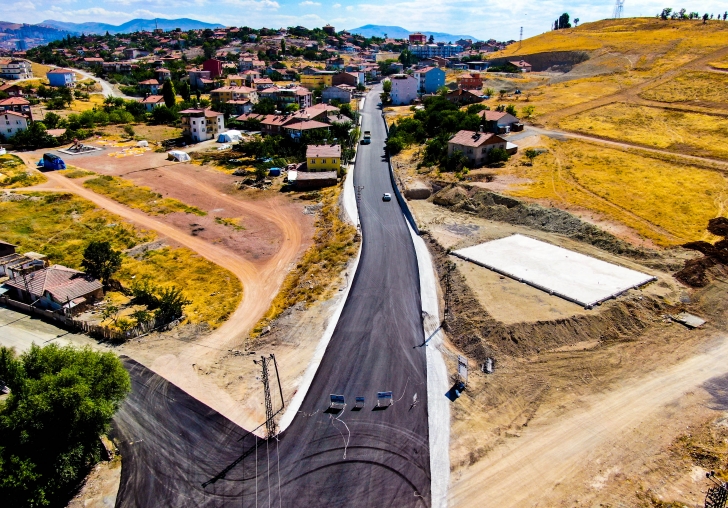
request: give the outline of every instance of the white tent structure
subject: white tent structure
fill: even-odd
[[[136,146],[139,147],[148,147],[148,141],[144,140],[142,140],[138,142]]]
[[[169,152],[168,153],[168,160],[173,160],[179,162],[186,162],[190,161],[190,156],[186,152],[174,150]]]
[[[237,130],[230,130],[219,134],[217,140],[218,143],[227,143],[240,141],[244,138],[241,132]]]

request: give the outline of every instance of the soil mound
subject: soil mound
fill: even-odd
[[[485,190],[468,189],[460,185],[451,185],[437,192],[433,198],[433,203],[458,211],[472,213],[484,218],[516,225],[525,226],[544,231],[562,234],[574,239],[597,247],[609,252],[641,259],[656,257],[657,254],[641,249],[634,248],[627,243],[589,223],[583,221],[570,213],[554,208],[548,208],[535,204],[529,204],[516,199]]]
[[[482,364],[487,357],[525,356],[537,353],[541,350],[548,350],[585,341],[612,341],[633,340],[666,311],[666,304],[654,298],[642,295],[624,296],[618,300],[606,302],[589,315],[579,315],[563,319],[522,323],[505,324],[496,320],[482,307],[458,270],[450,270],[450,311],[445,323],[447,331],[453,343],[469,357]],[[431,237],[426,236],[439,276],[444,278],[448,252]]]

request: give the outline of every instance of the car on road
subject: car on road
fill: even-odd
[[[391,201],[391,194],[389,193],[384,193],[383,196],[383,201],[388,202],[386,201]]]

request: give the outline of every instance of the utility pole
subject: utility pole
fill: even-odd
[[[282,388],[275,358],[273,354],[268,357],[262,356],[259,361],[254,360],[254,363],[258,364],[260,362],[262,369],[262,376],[261,378],[263,385],[266,416],[265,424],[266,428],[266,437],[269,438],[274,437],[277,433],[277,426],[274,420],[274,415],[270,391],[269,376],[269,363],[273,362],[279,387],[281,400],[282,404],[284,404],[283,400]]]
[[[361,230],[360,207],[361,197],[361,192],[363,191],[364,187],[365,186],[355,186],[356,197],[357,207],[357,229],[359,233]]]
[[[451,285],[451,272],[455,268],[452,262],[448,261],[445,266],[445,308],[444,313],[446,318],[450,316],[450,307]]]
[[[523,32],[523,27],[520,27],[519,45],[518,49],[520,49],[522,44]]]

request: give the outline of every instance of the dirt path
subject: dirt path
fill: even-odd
[[[295,259],[302,245],[303,239],[296,220],[280,212],[276,206],[277,198],[270,202],[240,201],[196,180],[180,178],[199,191],[214,195],[216,199],[229,202],[251,214],[266,218],[283,234],[284,240],[278,252],[264,263],[255,264],[230,250],[202,240],[139,211],[130,208],[84,187],[76,181],[53,172],[46,172],[47,181],[33,190],[63,191],[72,192],[106,210],[134,223],[140,227],[152,230],[190,249],[209,260],[230,270],[243,284],[243,298],[237,309],[222,326],[198,342],[180,347],[176,354],[154,355],[127,353],[201,401],[237,423],[248,428],[258,426],[233,398],[212,382],[198,375],[197,365],[212,362],[233,345],[239,345],[252,327],[268,308],[286,274],[286,269]],[[28,167],[34,167],[33,154],[19,154]]]
[[[640,93],[649,88],[655,87],[669,81],[681,73],[688,71],[707,70],[711,61],[719,60],[728,55],[728,46],[693,60],[671,70],[655,78],[643,82],[633,87],[623,90],[611,95],[606,96],[565,108],[543,115],[540,120],[545,125],[557,125],[561,119],[581,113],[585,111],[617,102],[631,102],[638,103],[644,100],[639,97]]]
[[[675,403],[687,393],[699,388],[709,379],[728,373],[725,357],[728,353],[728,337],[717,338],[712,349],[665,369],[657,371],[641,379],[627,381],[620,387],[609,393],[590,396],[579,405],[580,409],[564,416],[546,414],[537,416],[524,428],[521,436],[494,450],[482,461],[467,469],[454,481],[450,502],[450,506],[497,506],[502,507],[531,505],[540,506],[539,499],[543,499],[562,484],[564,489],[581,472],[588,460],[608,455],[615,448],[630,450],[630,440],[635,438],[633,432],[639,426],[642,433],[650,433],[649,425],[659,426],[659,419],[651,418],[667,405]]]
[[[634,143],[614,141],[594,136],[590,136],[552,128],[547,129],[528,125],[527,129],[535,133],[556,139],[574,139],[621,149],[638,149],[647,152],[675,157],[683,159],[689,163],[697,163],[701,166],[707,165],[718,171],[728,173],[728,161],[704,157],[689,155],[671,151],[648,147]]]

